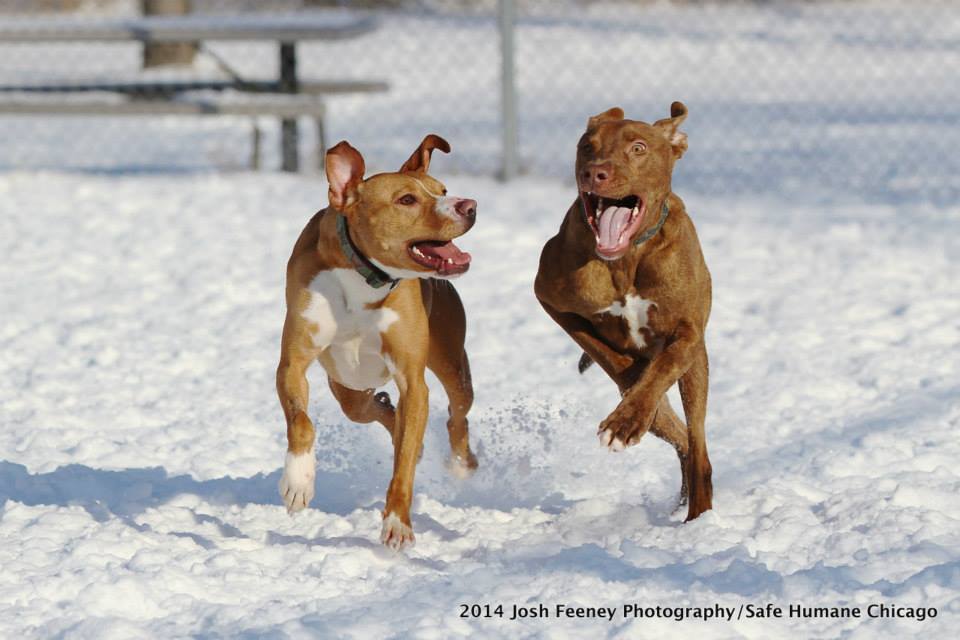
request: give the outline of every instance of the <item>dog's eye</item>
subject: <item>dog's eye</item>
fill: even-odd
[[[647,148],[646,143],[639,141],[633,143],[632,148],[633,153],[641,154],[645,152]]]
[[[405,194],[396,201],[399,205],[409,206],[413,205],[417,203],[417,198],[412,194]]]

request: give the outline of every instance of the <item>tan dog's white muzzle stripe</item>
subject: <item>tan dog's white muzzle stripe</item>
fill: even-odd
[[[427,194],[435,199],[436,203],[434,208],[437,213],[452,219],[457,219],[458,215],[455,209],[457,198],[435,193],[426,187],[419,179],[412,178]]]

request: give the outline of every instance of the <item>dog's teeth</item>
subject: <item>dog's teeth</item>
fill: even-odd
[[[446,261],[447,264],[452,264],[453,262],[452,258],[447,258]]]

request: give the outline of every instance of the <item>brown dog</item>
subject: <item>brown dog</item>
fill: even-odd
[[[636,444],[648,430],[672,444],[679,455],[682,477],[681,502],[689,496],[687,521],[712,507],[711,467],[707,453],[704,427],[708,382],[708,366],[704,335],[711,304],[711,282],[694,227],[679,197],[671,192],[672,168],[687,148],[687,136],[678,130],[688,111],[677,101],[671,105],[671,117],[650,124],[626,119],[618,107],[591,118],[578,144],[576,170],[580,196],[569,209],[558,233],[543,248],[535,286],[536,296],[546,311],[584,351],[580,371],[596,361],[619,387],[623,400],[598,428],[601,441],[615,451]],[[687,425],[672,411],[665,394],[678,381]]]
[[[279,491],[290,513],[305,508],[314,495],[315,463],[313,448],[315,432],[307,413],[308,389],[305,373],[314,360],[319,360],[327,373],[330,389],[348,418],[358,423],[380,422],[391,435],[394,447],[394,465],[383,514],[382,543],[396,549],[414,543],[410,513],[415,468],[421,448],[428,412],[428,389],[423,376],[428,366],[440,379],[449,399],[448,431],[452,452],[452,471],[466,476],[478,466],[469,446],[467,415],[474,397],[465,346],[465,315],[454,286],[444,280],[466,272],[471,258],[451,242],[471,228],[476,220],[476,201],[447,196],[445,186],[427,174],[433,149],[449,152],[449,145],[440,136],[428,135],[398,173],[378,174],[364,180],[364,161],[358,151],[343,141],[325,154],[330,206],[312,217],[297,240],[287,267],[287,307],[276,386],[287,423],[288,451]],[[395,410],[387,394],[374,391],[392,379],[396,383],[400,397]]]

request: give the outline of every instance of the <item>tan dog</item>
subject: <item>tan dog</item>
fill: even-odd
[[[359,423],[380,422],[392,436],[394,447],[393,476],[387,493],[381,541],[395,550],[414,542],[410,511],[415,469],[421,448],[428,412],[428,389],[423,376],[428,366],[440,379],[449,399],[448,431],[452,452],[452,470],[466,476],[478,466],[469,446],[467,415],[474,397],[465,346],[465,315],[454,286],[442,279],[458,276],[468,270],[471,258],[450,241],[472,228],[476,218],[476,201],[447,196],[445,186],[427,174],[433,149],[449,152],[449,145],[440,137],[429,134],[397,173],[378,174],[364,180],[364,161],[358,151],[343,141],[326,153],[330,206],[313,216],[298,238],[287,268],[287,307],[276,386],[287,423],[288,451],[279,491],[290,513],[305,508],[314,495],[315,463],[313,448],[315,432],[307,413],[308,389],[306,370],[317,359],[327,372],[330,388],[347,418]],[[396,410],[386,393],[374,391],[392,379],[400,390]]]
[[[650,124],[624,119],[624,112],[616,107],[590,119],[578,146],[576,170],[580,196],[569,209],[557,235],[548,241],[542,253],[534,291],[545,310],[584,350],[580,371],[595,361],[619,387],[623,400],[598,428],[601,441],[615,451],[636,444],[648,430],[672,444],[679,455],[682,477],[681,502],[689,497],[687,521],[712,508],[711,466],[707,454],[704,426],[708,384],[708,365],[704,334],[711,306],[711,281],[693,224],[680,198],[671,192],[672,168],[687,148],[687,136],[678,129],[688,113],[683,104],[676,102],[671,105],[671,117]],[[672,410],[664,393],[678,381],[687,425]]]

